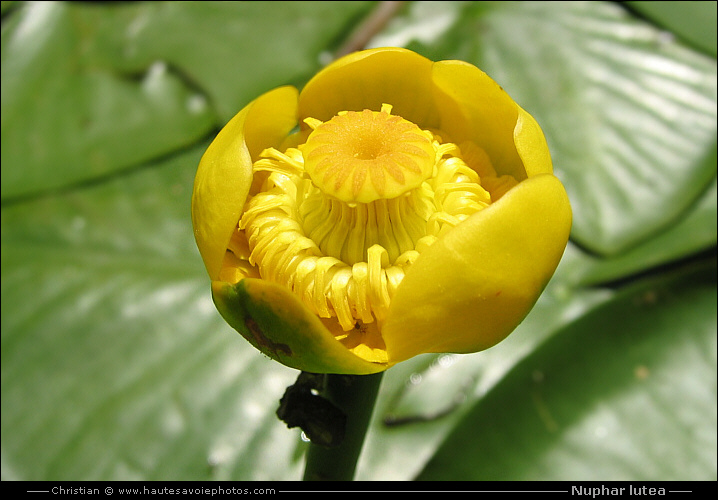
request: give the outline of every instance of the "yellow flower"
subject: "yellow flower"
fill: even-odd
[[[192,216],[196,241],[212,282],[213,300],[225,320],[259,350],[288,366],[310,372],[364,374],[378,372],[423,352],[476,352],[492,346],[511,333],[531,309],[554,272],[567,243],[571,222],[570,204],[561,182],[553,175],[550,155],[540,126],[480,69],[460,61],[434,62],[403,48],[381,48],[349,54],[324,68],[299,93],[294,87],[281,87],[264,94],[243,108],[220,132],[202,158],[195,181],[192,204]]]

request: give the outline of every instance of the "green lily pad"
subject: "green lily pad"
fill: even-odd
[[[162,60],[155,61],[134,78],[107,69],[93,66],[83,59],[84,48],[93,38],[85,35],[80,6],[61,2],[23,4],[2,26],[2,200],[63,187],[103,176],[189,145],[205,135],[211,128],[215,118],[205,96],[191,88]]]
[[[707,265],[684,269],[676,275],[652,279],[624,291],[570,325],[522,361],[463,418],[417,479],[424,480],[563,480],[578,481],[633,480],[716,480],[716,371],[716,264],[714,259]]]
[[[717,185],[715,179],[713,184],[697,202],[691,211],[674,226],[624,253],[611,257],[603,257],[592,255],[586,255],[586,260],[575,270],[574,281],[583,285],[594,285],[624,278],[663,265],[668,264],[697,252],[709,251],[715,247],[718,238],[717,229],[718,222],[716,209],[717,201]]]
[[[301,84],[331,58],[332,51],[347,29],[360,21],[372,6],[372,2],[354,1],[302,2],[274,1],[270,2],[148,2],[118,6],[111,17],[101,12],[86,11],[93,20],[102,24],[94,44],[93,57],[107,65],[113,65],[129,72],[136,72],[158,60],[166,61],[202,90],[219,114],[219,127],[225,123],[251,100],[280,85]]]
[[[716,56],[717,51],[716,31],[717,13],[716,5],[710,2],[700,1],[684,1],[628,1],[629,6],[689,43]]]

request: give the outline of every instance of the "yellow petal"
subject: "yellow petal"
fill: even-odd
[[[540,173],[520,183],[492,205],[472,216],[436,242],[420,256],[409,270],[394,297],[382,331],[391,364],[424,352],[476,352],[492,346],[507,336],[524,318],[536,301],[555,270],[567,243],[571,224],[571,212],[566,191],[555,176]]]
[[[551,157],[545,137],[540,127],[534,118],[522,108],[518,107],[519,114],[514,131],[514,138],[515,146],[526,172],[529,177],[543,173],[553,173]]]
[[[393,106],[392,114],[400,116],[424,128],[437,128],[439,112],[433,101],[433,85],[431,79],[431,69],[433,62],[409,50],[398,48],[379,48],[354,53],[339,59],[316,74],[304,87],[299,98],[299,114],[301,118],[312,117],[326,122],[340,111],[361,111],[365,109],[379,111],[384,102]]]
[[[292,368],[315,373],[362,374],[376,373],[386,369],[389,365],[368,362],[354,354],[340,343],[313,313],[305,306],[285,287],[260,279],[247,278],[234,285],[218,281],[212,282],[212,293],[217,308],[227,322],[255,347],[268,356]]]
[[[508,174],[520,181],[527,177],[514,142],[514,133],[520,109],[510,96],[493,80],[477,67],[462,61],[447,60],[434,63],[432,70],[432,78],[437,90],[437,99],[441,113],[440,129],[448,133],[452,141],[458,143],[468,140],[474,141],[486,151],[499,175]]]
[[[265,148],[278,146],[296,124],[297,90],[293,87],[281,87],[261,96],[241,110],[218,134],[201,159],[195,179],[192,201],[192,218],[196,242],[211,279],[217,280],[229,241],[239,219],[251,184],[253,159]]]

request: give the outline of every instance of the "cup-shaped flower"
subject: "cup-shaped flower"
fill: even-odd
[[[554,174],[546,141],[538,123],[481,70],[463,61],[431,61],[406,49],[382,48],[353,53],[326,66],[299,92],[293,87],[280,87],[259,97],[239,112],[219,133],[201,159],[193,188],[192,217],[196,241],[212,282],[212,298],[225,320],[260,351],[288,366],[310,372],[362,374],[377,372],[421,353],[440,352],[469,353],[489,348],[510,334],[532,308],[554,272],[566,246],[571,224],[571,211],[566,192]]]

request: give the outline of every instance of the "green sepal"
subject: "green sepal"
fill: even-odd
[[[377,373],[386,369],[389,365],[369,362],[357,356],[339,342],[317,317],[288,290],[274,283],[258,279],[245,278],[235,285],[215,280],[212,284],[212,294],[216,307],[226,321],[256,348],[269,357],[289,367],[313,373],[359,374]]]

